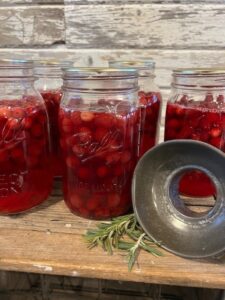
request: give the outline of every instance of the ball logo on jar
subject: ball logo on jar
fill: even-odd
[[[6,197],[13,193],[19,193],[23,190],[22,189],[24,182],[24,176],[29,172],[23,172],[19,173],[16,173],[8,175],[2,174],[0,174],[0,197]]]

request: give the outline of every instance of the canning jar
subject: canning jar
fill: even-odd
[[[191,139],[201,141],[209,144],[225,152],[225,70],[203,69],[179,69],[173,71],[172,92],[169,100],[167,104],[165,128],[165,140],[180,139]],[[215,188],[208,176],[198,171],[190,171],[183,176],[180,181],[180,193],[185,195],[201,197],[215,195]]]
[[[138,137],[138,119],[137,100],[138,78],[135,70],[124,70],[97,68],[69,68],[64,71],[63,97],[60,108],[59,119],[62,154],[65,167],[63,175],[63,187],[65,200],[71,211],[83,217],[94,219],[103,219],[120,215],[128,212],[131,207],[131,180],[136,161],[136,153]]]
[[[41,94],[44,100],[46,105],[49,118],[50,128],[50,133],[52,148],[52,154],[51,163],[53,170],[53,174],[56,176],[62,176],[62,165],[60,156],[59,135],[58,122],[58,118],[59,106],[62,95],[62,91],[61,89],[63,81],[62,78],[62,68],[73,64],[69,61],[62,61],[62,62],[50,60],[40,60],[35,62],[35,76],[39,79],[35,81],[35,86]]]
[[[52,184],[52,174],[49,168],[50,151],[49,142],[48,119],[43,99],[40,95],[34,88],[33,62],[24,60],[0,60],[0,213],[6,214],[22,212],[39,204],[47,198],[51,190]]]
[[[154,76],[155,62],[151,59],[147,60],[127,61],[109,61],[109,65],[112,67],[123,68],[131,67],[137,69],[139,78],[139,93],[138,91],[139,99],[139,108],[141,117],[140,130],[140,135],[138,157],[140,158],[145,152],[153,147],[157,143],[158,139],[158,132],[160,124],[161,100],[161,95],[159,89],[154,81],[155,75]]]

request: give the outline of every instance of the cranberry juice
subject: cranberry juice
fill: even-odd
[[[139,95],[139,102],[141,113],[140,135],[139,148],[139,158],[147,151],[153,147],[156,143],[158,122],[160,113],[161,97],[159,93],[154,93],[150,92],[146,93],[140,90]]]
[[[211,102],[207,100],[197,103],[197,102],[185,104],[185,100],[178,103],[168,103],[167,105],[165,129],[165,140],[180,139],[190,139],[202,141],[212,145],[225,152],[225,109],[223,110],[219,109],[218,103]],[[180,182],[180,193],[185,195],[201,197],[213,195],[216,193],[214,185],[208,177],[202,173],[197,171],[190,171],[183,176]]]
[[[66,163],[64,178],[64,192],[65,200],[71,210],[80,216],[95,219],[103,219],[120,215],[128,212],[131,207],[131,180],[136,162],[137,142],[134,138],[138,135],[134,132],[138,127],[138,114],[137,110],[119,113],[98,111],[94,109],[93,111],[81,111],[65,108],[61,108],[59,117],[60,121],[61,138],[60,142],[63,153],[63,159]],[[120,105],[118,102],[117,109]]]
[[[49,146],[47,122],[47,116],[44,105],[39,104],[36,99],[30,97],[29,99],[15,100],[1,100],[0,105],[0,212],[5,214],[21,212],[37,205],[46,199],[51,191],[52,179],[52,175],[48,168],[49,158]]]
[[[50,127],[50,133],[52,149],[52,160],[53,174],[56,176],[62,176],[62,166],[60,154],[59,136],[58,119],[59,108],[60,102],[62,95],[62,91],[60,90],[48,90],[44,91],[41,91],[41,94],[46,104],[47,111],[48,111]]]

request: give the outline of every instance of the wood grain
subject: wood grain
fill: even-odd
[[[218,4],[224,4],[224,0],[178,0],[126,0],[126,2],[123,0],[64,0],[65,2],[65,4],[74,4],[72,5],[81,4],[85,5],[88,4],[102,4],[100,5],[109,4],[141,4],[150,4],[148,3],[157,4],[166,4],[164,3],[173,4],[195,4],[196,2],[199,3],[210,3],[215,5]],[[7,1],[11,1],[9,0],[4,0]]]
[[[35,5],[39,4],[44,5],[64,4],[64,0],[1,0],[1,6],[8,6],[25,5],[31,5],[29,4]]]
[[[0,47],[32,46],[31,45],[35,46],[40,45],[44,46],[48,46],[60,43],[64,43],[65,28],[64,19],[64,11],[62,6],[31,6],[19,7],[1,7],[0,10]]]
[[[88,250],[82,236],[88,228],[95,226],[96,222],[83,219],[76,216],[70,213],[62,200],[62,196],[55,196],[60,192],[57,188],[56,195],[51,197],[49,201],[37,208],[32,210],[28,213],[15,216],[2,216],[0,220],[0,269],[18,271],[48,274],[64,275],[78,277],[83,277],[153,283],[202,287],[221,288],[225,288],[225,276],[224,259],[198,260],[189,260],[177,257],[163,250],[164,256],[160,258],[156,258],[146,253],[141,253],[139,260],[133,271],[130,274],[127,269],[126,258],[117,252],[111,257],[100,249]]]
[[[188,68],[195,67],[225,66],[225,50],[178,50],[174,49],[169,50],[155,49],[150,50],[126,49],[117,50],[115,49],[110,50],[102,49],[66,49],[64,46],[56,49],[51,48],[49,49],[19,49],[17,48],[13,49],[9,48],[5,49],[0,49],[0,57],[9,58],[13,57],[34,59],[41,58],[67,59],[73,60],[76,66],[107,66],[108,60],[118,60],[137,59],[141,57],[152,57],[156,62],[156,82],[160,87],[166,89],[170,88],[171,78],[171,73],[173,69],[180,67]]]
[[[216,6],[212,4],[199,4],[185,5],[179,4],[175,5],[167,4],[154,4],[130,5],[127,4],[123,5],[101,5],[101,13],[98,5],[66,5],[65,9],[66,25],[67,29],[66,34],[66,44],[75,48],[140,48],[144,49],[151,48],[182,48],[187,49],[200,48],[205,49],[212,48],[223,49],[225,42],[224,38],[225,34],[224,18],[225,8],[225,4],[221,4]]]

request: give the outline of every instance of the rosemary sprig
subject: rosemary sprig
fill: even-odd
[[[145,233],[135,218],[134,214],[131,214],[120,217],[114,218],[110,221],[104,222],[98,224],[96,229],[92,229],[87,231],[85,235],[85,239],[88,243],[88,247],[92,248],[96,246],[100,246],[111,255],[114,249],[118,249],[127,252],[128,265],[128,269],[131,270],[134,264],[138,257],[139,253],[141,249],[150,253],[155,256],[161,256],[162,254],[158,248],[160,245],[151,240]]]

